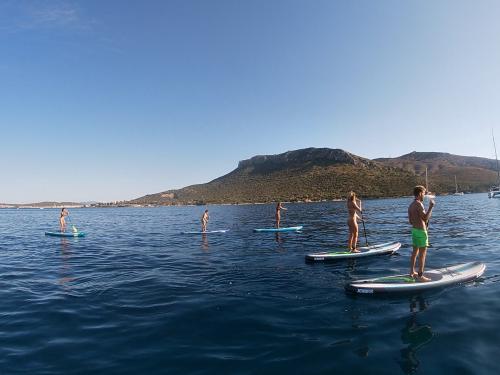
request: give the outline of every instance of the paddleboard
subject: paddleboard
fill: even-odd
[[[258,229],[254,229],[254,232],[284,232],[299,231],[304,228],[302,227],[304,226],[296,226],[294,227],[273,228],[268,228]]]
[[[413,292],[426,290],[443,287],[476,279],[482,275],[486,268],[486,264],[479,262],[471,262],[438,269],[425,271],[423,275],[432,280],[424,283],[405,275],[400,275],[380,277],[372,279],[354,281],[346,285],[346,291],[361,294],[374,294],[402,292]]]
[[[47,236],[64,237],[84,237],[86,233],[82,232],[45,232],[46,237]]]
[[[206,232],[200,231],[184,231],[180,233],[182,234],[203,234],[220,233],[225,233],[229,231],[229,229],[224,229],[226,230],[220,230],[204,231]]]
[[[308,254],[305,256],[305,260],[311,262],[330,261],[334,261],[348,259],[353,259],[366,257],[371,256],[388,254],[392,254],[397,251],[401,247],[401,243],[397,242],[390,242],[386,243],[362,247],[358,247],[359,253],[353,253],[346,250],[344,251],[322,252],[320,253]]]

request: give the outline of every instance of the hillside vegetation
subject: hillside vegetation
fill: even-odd
[[[479,192],[485,191],[497,180],[496,161],[483,158],[458,156],[444,153],[421,153],[415,152],[395,158],[369,160],[339,149],[317,148],[309,148],[276,155],[263,155],[240,161],[237,168],[231,172],[210,182],[149,195],[130,201],[130,203],[163,205],[182,204],[231,203],[248,203],[286,201],[315,201],[345,198],[351,189],[364,198],[391,197],[411,195],[413,186],[417,184],[425,184],[425,167],[428,169],[429,190],[439,194],[446,194],[455,192],[454,176],[457,176],[460,191]]]

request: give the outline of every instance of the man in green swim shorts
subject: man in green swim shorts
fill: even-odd
[[[410,277],[414,278],[418,276],[418,280],[423,282],[431,280],[423,275],[428,244],[427,224],[431,216],[435,201],[431,199],[427,213],[425,210],[423,202],[426,191],[425,187],[419,185],[414,187],[414,194],[415,198],[408,208],[408,217],[409,221],[412,226],[412,234],[413,250],[410,261]],[[415,273],[415,266],[417,255],[419,259],[419,271]]]

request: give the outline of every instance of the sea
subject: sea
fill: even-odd
[[[363,200],[364,226],[360,223],[360,245],[399,241],[403,247],[394,255],[323,264],[305,263],[305,254],[346,248],[348,234],[346,202],[296,203],[285,204],[282,226],[304,225],[303,231],[295,233],[253,233],[254,228],[273,227],[274,205],[223,205],[139,208],[90,208],[70,209],[70,222],[87,235],[81,238],[60,238],[44,236],[45,231],[58,231],[59,209],[0,209],[0,374],[496,374],[500,373],[499,351],[500,333],[500,199],[488,199],[486,193],[460,196],[438,196],[430,223],[427,268],[439,268],[475,260],[486,263],[486,273],[477,281],[419,294],[388,296],[346,294],[344,287],[350,280],[408,273],[411,244],[407,208],[413,198]],[[200,229],[200,218],[205,208],[209,208],[209,230],[230,229],[227,233],[188,235],[180,232]]]

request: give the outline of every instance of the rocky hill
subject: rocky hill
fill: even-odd
[[[368,198],[410,195],[414,184],[425,184],[425,170],[427,166],[429,179],[429,190],[441,194],[447,194],[455,191],[454,178],[456,174],[460,191],[474,192],[487,191],[488,187],[496,181],[496,161],[483,158],[459,156],[443,153],[433,153],[415,152],[396,158],[370,160],[339,149],[317,148],[309,148],[276,155],[263,155],[240,161],[236,170],[205,184],[194,185],[176,190],[171,190],[145,196],[129,202],[136,204],[158,204],[163,205],[180,204],[231,203],[246,203],[284,201],[313,201],[345,198],[349,191],[353,190],[363,197]]]
[[[428,171],[428,187],[430,191],[442,194],[451,193],[455,191],[455,176],[456,176],[458,187],[460,191],[471,192],[484,192],[488,190],[490,186],[496,183],[497,179],[497,161],[484,158],[454,155],[448,153],[430,152],[414,152],[395,158],[386,158],[376,159],[374,160],[388,166],[401,169],[419,176],[425,176],[426,167]]]

